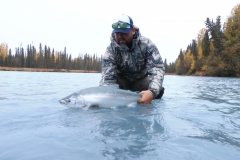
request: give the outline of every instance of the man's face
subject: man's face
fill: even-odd
[[[126,44],[130,49],[130,47],[132,44],[133,37],[136,31],[136,30],[134,27],[130,32],[126,34],[127,33],[122,33],[118,32],[114,33],[115,39],[118,44]]]

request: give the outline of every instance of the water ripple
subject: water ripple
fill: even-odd
[[[98,85],[101,74],[57,73],[0,72],[0,77],[5,77],[0,79],[1,88],[0,93],[0,159],[50,159],[54,156],[54,159],[132,159],[176,159],[180,160],[193,159],[225,159],[238,160],[240,156],[240,97],[240,78],[226,78],[179,76],[166,76],[164,81],[165,93],[162,99],[154,100],[150,106],[138,105],[134,107],[125,107],[113,109],[90,109],[86,111],[78,108],[66,108],[58,103],[59,99],[79,89]]]

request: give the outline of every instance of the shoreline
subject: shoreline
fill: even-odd
[[[38,68],[26,68],[10,67],[0,67],[0,71],[17,71],[32,72],[64,72],[79,73],[101,73],[97,71],[83,70],[75,70],[59,69],[54,69]]]
[[[77,73],[101,73],[101,72],[89,70],[75,70],[59,69],[55,69],[39,68],[28,68],[12,67],[1,67],[0,65],[0,71],[15,71],[30,72],[62,72]],[[177,75],[174,73],[165,73],[165,75]]]

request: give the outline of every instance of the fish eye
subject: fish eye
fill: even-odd
[[[67,102],[71,102],[70,98],[69,100],[68,98]]]

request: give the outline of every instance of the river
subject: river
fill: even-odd
[[[80,89],[94,86],[98,86],[101,74],[95,73],[62,73],[28,72],[0,71],[0,160],[22,159],[26,160],[35,159],[74,159],[94,160],[117,159],[164,160],[168,159],[189,160],[215,159],[220,160],[239,160],[240,156],[240,78],[201,77],[166,75],[164,81],[165,93],[161,99],[152,101],[152,105],[140,105],[133,107],[123,107],[118,109],[104,108],[91,108],[87,110],[83,110],[78,108],[70,108],[60,105],[58,100]]]

